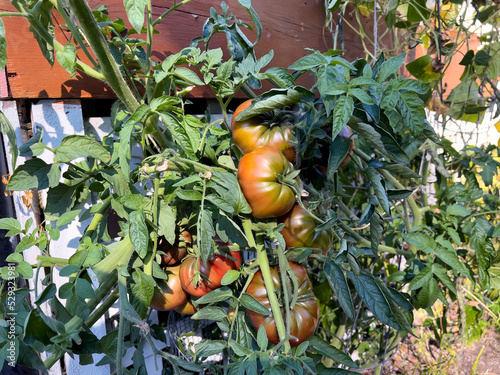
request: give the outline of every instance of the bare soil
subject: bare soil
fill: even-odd
[[[450,333],[442,343],[437,342],[431,329],[423,326],[423,322],[427,316],[425,312],[421,314],[416,314],[415,325],[415,333],[417,337],[407,336],[400,345],[399,349],[392,359],[384,364],[382,375],[417,375],[421,374],[442,375],[500,375],[500,333],[492,328],[488,329],[479,340],[468,346],[462,345],[462,340],[459,333],[457,309],[454,305],[447,313]],[[365,375],[372,375],[376,373],[374,369],[362,372]]]

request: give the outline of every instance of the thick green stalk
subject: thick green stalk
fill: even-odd
[[[93,268],[93,270],[97,277],[100,282],[105,282],[119,267],[123,265],[127,265],[134,251],[134,248],[130,239],[129,234],[124,238],[123,238],[113,251],[102,260],[96,264]]]
[[[43,267],[64,267],[69,264],[68,263],[68,259],[60,258],[56,258],[48,256],[38,256],[36,257],[38,265],[38,266]]]
[[[100,284],[100,285],[94,292],[94,297],[87,302],[87,306],[89,307],[89,311],[93,311],[116,283],[117,281],[117,272],[113,272],[104,282]]]
[[[257,262],[262,273],[273,316],[275,321],[280,341],[285,341],[285,353],[288,353],[291,349],[289,341],[287,337],[286,329],[278,299],[275,293],[274,285],[268,260],[267,253],[262,241],[256,242],[251,229],[251,221],[248,219],[243,219],[243,228],[250,246],[257,249]]]
[[[100,65],[101,70],[108,84],[118,97],[126,106],[133,113],[140,105],[130,89],[121,73],[119,68],[113,57],[102,32],[85,0],[68,0],[68,3],[75,15],[81,29],[94,52]]]
[[[93,326],[113,305],[117,300],[119,296],[119,294],[116,289],[115,289],[103,303],[91,314],[85,322],[85,326],[89,327]]]
[[[269,301],[271,306],[271,310],[275,321],[278,334],[281,342],[285,340],[285,353],[289,352],[291,348],[287,336],[286,329],[278,299],[275,292],[274,283],[272,277],[266,250],[263,244],[257,244],[257,260],[262,273]]]
[[[118,330],[117,345],[116,366],[118,375],[122,375],[123,373],[122,359],[123,351],[124,336],[125,322],[125,318],[122,313],[120,316]],[[127,281],[124,275],[119,275],[118,278],[119,293],[120,299],[120,311],[125,312],[127,308]]]
[[[24,14],[16,12],[0,12],[0,18],[3,17],[23,17],[27,18],[29,16],[26,14]]]
[[[95,214],[91,222],[87,228],[84,234],[88,237],[92,237],[93,234],[97,228],[98,225],[111,205],[112,196],[110,195],[102,202],[102,206],[99,209]]]

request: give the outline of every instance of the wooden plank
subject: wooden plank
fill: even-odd
[[[7,69],[11,95],[15,98],[108,98],[113,96],[108,87],[99,81],[79,74],[76,78],[70,79],[67,72],[56,63],[52,67],[43,57],[29,29],[28,23],[20,17],[4,18],[8,43],[7,52],[9,59]],[[286,67],[299,58],[309,53],[304,48],[312,48],[325,52],[332,46],[330,33],[324,26],[323,0],[294,0],[282,1],[254,0],[252,3],[260,17],[263,27],[262,39],[256,46],[256,52],[259,57],[274,49],[275,56],[270,66]],[[208,0],[194,0],[168,15],[158,27],[160,34],[154,36],[154,49],[153,58],[159,61],[189,45],[192,39],[201,35],[203,24],[209,15],[210,7],[215,7],[220,13],[220,1]],[[347,29],[344,35],[345,48],[349,51],[343,56],[350,60],[364,56],[358,35]],[[113,20],[117,17],[126,19],[122,0],[107,0],[109,14]],[[236,0],[228,0],[229,10],[242,20],[250,22],[249,16]],[[153,0],[153,11],[155,19],[173,4],[172,0]],[[217,35],[211,43],[210,48],[225,46],[225,36]],[[192,93],[192,97],[209,97],[214,95],[207,89],[198,89]],[[62,44],[68,39],[69,34],[56,27],[56,37]],[[0,0],[0,11],[13,10],[8,0]],[[310,86],[313,82],[312,77],[304,76],[301,84]],[[92,8],[102,5],[102,1],[90,0],[89,4]],[[248,31],[249,40],[255,41],[255,33]],[[55,18],[54,23],[58,25],[63,23],[61,19]]]

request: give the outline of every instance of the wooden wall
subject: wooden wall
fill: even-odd
[[[71,80],[67,72],[56,63],[52,68],[42,55],[30,31],[27,21],[19,17],[4,18],[8,45],[7,50],[9,61],[7,67],[7,76],[10,98],[108,98],[113,96],[109,89],[99,81],[79,74]],[[262,56],[273,48],[275,56],[270,66],[286,67],[308,53],[304,48],[312,48],[324,52],[332,47],[330,32],[324,26],[324,18],[323,0],[253,0],[252,5],[260,16],[263,27],[262,39],[256,46],[257,55]],[[154,58],[159,61],[189,45],[192,39],[201,35],[203,24],[209,15],[210,7],[214,7],[220,12],[220,1],[210,0],[194,0],[167,16],[157,28],[161,33],[154,36]],[[362,46],[355,32],[345,27],[344,36],[345,58],[352,61],[357,57],[364,57]],[[90,7],[94,8],[103,3],[107,3],[109,14],[112,19],[118,17],[126,19],[122,0],[110,0],[104,1],[88,0]],[[230,11],[242,20],[249,21],[248,13],[234,0],[226,0]],[[154,18],[161,14],[173,4],[173,0],[153,0]],[[56,26],[56,38],[64,44],[69,35]],[[8,0],[0,0],[0,11],[13,10]],[[214,39],[213,47],[225,45],[224,35]],[[194,96],[203,97],[210,96],[209,91],[194,92]],[[370,31],[372,23],[371,19],[366,19],[366,29]],[[54,25],[63,24],[62,19],[54,17]],[[255,40],[255,34],[248,33],[250,40]],[[304,84],[312,83],[309,77],[309,81]]]

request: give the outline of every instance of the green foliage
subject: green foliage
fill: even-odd
[[[6,189],[22,191],[34,188],[47,191],[44,230],[30,230],[32,221],[23,228],[15,219],[0,219],[0,228],[10,236],[21,235],[21,242],[7,260],[17,265],[1,269],[2,278],[38,276],[42,267],[51,269],[40,289],[33,290],[35,305],[27,304],[27,290],[15,288],[16,338],[19,348],[29,348],[15,360],[20,364],[46,371],[62,354],[78,355],[81,365],[92,362],[90,354],[104,354],[100,365],[115,363],[118,374],[129,372],[120,362],[125,350],[134,346],[134,372],[144,372],[143,348],[146,342],[174,373],[203,371],[205,358],[223,352],[228,364],[211,366],[214,372],[280,374],[351,374],[337,366],[359,369],[394,352],[403,335],[411,334],[414,308],[430,309],[438,299],[446,303],[457,298],[459,278],[467,278],[485,290],[498,287],[498,245],[499,227],[498,148],[492,146],[457,152],[444,140],[440,140],[426,120],[424,105],[430,93],[430,84],[399,77],[406,55],[350,62],[339,56],[342,51],[312,52],[287,67],[266,69],[273,56],[272,51],[259,58],[242,28],[254,29],[231,15],[223,2],[221,15],[212,7],[202,35],[192,45],[157,62],[151,59],[151,45],[157,23],[183,3],[178,3],[153,22],[147,2],[124,2],[127,17],[135,30],[127,30],[124,20],[110,20],[103,5],[91,12],[97,22],[78,22],[83,35],[105,34],[107,44],[81,44],[76,34],[70,44],[58,47],[51,38],[53,27],[47,16],[51,2],[14,2],[18,11],[26,15],[46,57],[53,62],[50,46],[57,46],[56,59],[71,75],[83,67],[90,75],[102,75],[121,100],[112,110],[113,131],[101,141],[86,136],[68,135],[55,150],[44,146],[41,128],[12,155],[31,157],[14,170]],[[242,155],[232,140],[227,108],[240,88],[248,93],[264,81],[276,87],[257,97],[238,119],[282,113],[294,124],[291,142],[296,152],[293,186],[297,198],[315,220],[316,231],[331,230],[334,246],[323,254],[310,247],[287,248],[279,218],[256,220],[239,184],[237,167]],[[190,318],[209,327],[201,342],[189,347],[179,344],[183,357],[157,349],[152,339],[166,339],[161,328],[149,326],[148,310],[159,281],[171,278],[158,262],[165,253],[159,238],[175,246],[181,229],[190,231],[193,240],[187,245],[190,254],[205,265],[216,254],[227,256],[225,250],[244,251],[249,259],[240,269],[227,272],[221,279],[222,286],[192,301],[198,311]],[[299,298],[297,280],[287,263],[290,258],[305,265],[319,301],[320,327],[314,335],[293,349],[290,345],[290,314]],[[91,219],[74,254],[65,260],[48,256],[53,242],[59,239],[62,227],[74,221]],[[187,93],[198,85],[212,90],[222,109],[223,120],[215,120],[209,111],[199,117],[186,113]],[[266,280],[269,307],[246,292],[256,271],[270,279],[269,265],[279,265],[281,286],[274,291]],[[118,329],[99,339],[87,330],[119,297],[121,307]],[[263,326],[255,330],[246,317],[246,310],[275,317],[280,343],[273,346]],[[431,207],[421,187],[426,184],[430,161],[436,165],[436,205]],[[493,65],[491,55],[477,54],[462,61],[481,74]],[[406,20],[411,23],[427,19],[433,12],[421,10],[423,4],[411,3]],[[70,30],[77,30],[73,20],[82,17],[80,0],[74,0],[64,17]],[[80,47],[85,54],[91,48],[106,59],[85,67],[76,52]],[[225,61],[223,50],[208,48],[215,33],[225,34],[230,58]],[[112,208],[121,226],[117,238],[111,239],[105,222]],[[241,1],[253,21],[257,40],[261,37],[262,26],[249,1]],[[21,253],[34,246],[44,253],[33,266],[24,260]],[[131,166],[131,148],[138,145],[145,157],[138,166]],[[302,87],[294,82],[304,73],[316,79],[312,87]],[[14,140],[12,128],[2,115],[0,130]],[[386,18],[396,25],[396,4],[392,4]],[[1,307],[1,333],[3,338],[8,311]],[[55,161],[49,165],[39,157],[44,152],[52,153]],[[54,282],[54,273],[68,280],[58,289]],[[40,304],[47,303],[54,312],[50,317],[42,311]],[[81,210],[90,195],[95,199],[89,210]],[[42,363],[35,354],[44,351],[51,355]],[[341,1],[328,2],[328,10],[339,8]],[[471,322],[479,321],[474,311],[466,313]],[[358,361],[351,358],[355,351],[366,356]],[[202,281],[207,276],[196,273],[191,280]],[[459,183],[450,179],[452,172],[463,180]],[[139,39],[143,30],[147,40]]]

